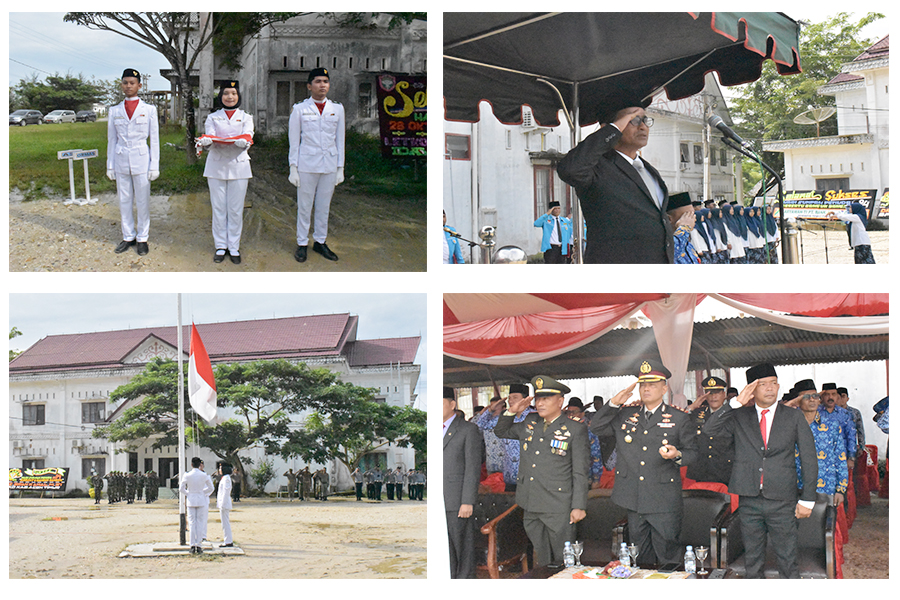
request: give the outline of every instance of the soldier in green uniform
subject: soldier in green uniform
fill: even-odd
[[[699,481],[729,484],[734,456],[734,447],[733,438],[726,436],[711,436],[703,432],[710,417],[725,404],[727,383],[720,378],[709,376],[702,381],[703,393],[688,409],[696,431],[698,453],[696,461],[688,467],[687,477]]]
[[[130,472],[125,476],[126,494],[127,503],[130,504],[134,503],[136,492],[136,478],[134,472]]]
[[[158,477],[154,470],[147,471],[147,478],[146,503],[151,503],[155,500],[158,493]]]
[[[639,547],[640,564],[667,565],[680,563],[682,549],[679,542],[683,511],[682,488],[680,466],[693,464],[696,454],[696,434],[688,414],[680,409],[666,404],[663,399],[668,392],[667,380],[672,373],[656,360],[643,360],[638,367],[637,381],[611,398],[609,402],[598,409],[592,420],[591,430],[596,436],[615,434],[617,457],[615,482],[611,499],[614,503],[627,509],[630,541]],[[639,386],[640,402],[625,404],[636,386]]]
[[[510,402],[508,409],[498,420],[493,432],[500,438],[520,440],[520,462],[517,479],[516,501],[524,510],[524,528],[534,547],[536,565],[563,565],[563,549],[566,541],[575,541],[575,523],[585,518],[589,485],[590,455],[587,425],[568,419],[563,413],[564,396],[571,391],[568,387],[547,376],[541,375],[532,379],[536,412],[528,415],[522,422],[515,423],[513,418],[531,403],[531,396]]]
[[[92,474],[89,481],[94,491],[94,496],[95,504],[100,504],[103,486],[103,477],[98,474],[95,470],[92,470]]]
[[[146,484],[146,477],[143,473],[139,471],[136,475],[136,500],[141,501],[143,498],[143,491]]]

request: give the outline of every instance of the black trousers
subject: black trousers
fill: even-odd
[[[764,578],[767,548],[767,542],[771,543],[780,577],[794,579],[799,578],[799,570],[797,554],[798,542],[798,522],[795,516],[796,501],[784,501],[767,499],[761,496],[740,496],[739,500],[740,510],[738,511],[745,549],[746,578]]]
[[[544,252],[544,264],[564,264],[568,261],[568,256],[562,256],[561,245],[551,245],[549,249]]]
[[[356,482],[355,485],[356,497],[357,501],[361,500],[362,496],[362,482]]]
[[[679,564],[683,559],[681,546],[679,542],[683,511],[652,513],[640,513],[628,510],[628,529],[630,542],[639,547],[638,564],[660,566],[670,564]]]
[[[465,519],[459,518],[458,511],[445,511],[447,524],[449,546],[450,574],[452,579],[475,579],[475,547],[474,543],[475,529],[475,519],[471,517]]]

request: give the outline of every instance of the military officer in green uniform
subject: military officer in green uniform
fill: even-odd
[[[582,423],[568,419],[562,412],[564,395],[570,392],[569,388],[550,377],[541,375],[532,379],[536,412],[528,415],[522,422],[515,423],[513,418],[531,404],[531,396],[510,402],[508,409],[498,420],[493,432],[499,437],[520,440],[520,463],[517,479],[516,501],[524,510],[524,528],[534,547],[536,565],[562,565],[565,541],[575,541],[575,524],[585,517],[589,484],[590,454],[587,426]]]
[[[728,484],[730,479],[734,454],[733,438],[726,436],[711,436],[703,431],[710,417],[724,405],[727,394],[727,384],[720,378],[711,376],[704,379],[702,383],[703,393],[688,409],[697,434],[697,460],[687,468],[687,477],[698,481]]]
[[[683,512],[682,487],[680,468],[682,464],[691,465],[695,458],[696,436],[689,415],[682,410],[665,404],[664,397],[668,392],[667,379],[672,375],[665,366],[655,360],[644,360],[638,367],[638,380],[617,394],[597,410],[592,420],[591,431],[598,436],[615,434],[617,457],[615,482],[611,500],[628,511],[628,530],[630,541],[639,547],[639,564],[666,565],[680,562],[682,549],[679,543]],[[639,386],[640,402],[625,404],[636,386]]]
[[[95,504],[100,504],[103,486],[103,477],[98,474],[95,470],[92,470],[92,474],[89,481],[94,491],[94,496]]]

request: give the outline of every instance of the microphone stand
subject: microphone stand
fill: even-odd
[[[781,232],[782,248],[782,264],[787,264],[787,250],[785,226],[784,209],[783,201],[784,197],[781,177],[768,165],[752,152],[746,150],[730,139],[723,136],[722,141],[731,148],[754,161],[758,163],[775,178],[777,186],[777,200],[779,208],[779,228]]]
[[[482,247],[482,244],[471,240],[466,239],[457,233],[451,233],[451,236],[456,238],[469,244],[470,252],[470,264],[474,264],[474,246]],[[489,260],[490,262],[490,255]]]

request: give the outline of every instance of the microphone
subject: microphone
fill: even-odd
[[[713,115],[708,120],[708,124],[712,127],[718,128],[724,136],[736,142],[745,148],[750,149],[752,148],[750,143],[744,140],[725,124],[722,118],[717,115]]]
[[[461,238],[461,234],[460,234],[445,226],[443,228],[444,232],[449,233],[452,237]]]

